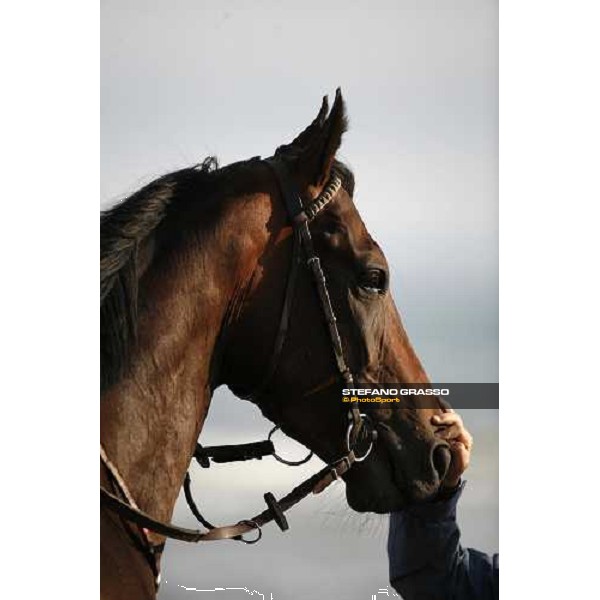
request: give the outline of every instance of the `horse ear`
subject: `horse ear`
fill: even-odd
[[[312,123],[291,142],[290,146],[294,147],[300,150],[300,151],[307,146],[311,139],[318,133],[325,123],[325,119],[329,109],[328,97],[324,96],[322,100],[322,104],[316,117]]]
[[[315,119],[302,133],[298,135],[290,145],[279,148],[277,153],[288,155],[294,164],[294,170],[305,183],[310,186],[322,186],[328,181],[336,153],[341,144],[342,135],[346,131],[348,122],[347,120],[345,106],[339,87],[336,91],[336,97],[330,112],[327,117],[328,99],[324,97],[320,110]]]

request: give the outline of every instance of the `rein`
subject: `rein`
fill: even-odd
[[[268,491],[264,496],[268,509],[250,518],[231,525],[210,528],[206,531],[188,529],[165,523],[152,517],[137,507],[122,500],[102,487],[100,489],[101,503],[124,518],[165,537],[187,542],[195,542],[225,539],[234,539],[248,543],[256,543],[262,536],[261,527],[274,520],[284,532],[289,526],[284,513],[310,494],[318,494],[348,471],[357,460],[353,449],[338,460],[327,465],[319,471],[304,480],[279,501]],[[242,534],[258,530],[258,537],[253,540],[244,539]]]
[[[360,457],[355,452],[358,439],[367,417],[360,413],[357,402],[352,402],[348,412],[349,423],[345,441],[346,453],[303,481],[278,501],[270,491],[263,495],[268,508],[252,517],[230,525],[215,527],[201,515],[192,497],[189,473],[185,476],[184,491],[190,510],[207,531],[187,529],[157,520],[138,507],[116,467],[109,459],[101,445],[101,459],[124,498],[124,500],[100,486],[101,504],[125,519],[139,526],[147,539],[145,529],[169,538],[190,542],[232,539],[252,544],[262,539],[262,526],[274,520],[283,532],[290,527],[284,513],[310,494],[319,494],[348,471],[356,463],[365,460],[371,451],[376,438],[376,431],[371,427],[368,448]],[[280,321],[271,356],[262,383],[252,392],[240,397],[256,399],[265,392],[276,371],[288,330],[297,275],[301,262],[302,254],[312,273],[327,326],[338,372],[347,387],[354,387],[353,376],[345,361],[341,339],[325,276],[313,244],[309,224],[334,198],[342,186],[342,180],[334,170],[329,181],[320,195],[305,207],[300,195],[283,162],[274,156],[263,161],[275,174],[293,229],[293,244],[291,264],[286,286]],[[271,437],[280,426],[276,426],[264,441],[232,446],[203,447],[198,443],[194,456],[203,468],[210,466],[209,458],[218,463],[262,458],[271,455],[281,462],[293,466],[304,463],[311,458],[312,452],[302,461],[287,461],[276,454]],[[243,535],[256,530],[256,538],[248,540]]]

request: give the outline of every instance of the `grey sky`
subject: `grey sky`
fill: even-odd
[[[351,126],[340,155],[355,171],[357,184],[355,199],[369,230],[379,240],[391,264],[394,295],[412,340],[431,378],[440,382],[498,381],[497,124],[497,2],[486,0],[420,0],[320,2],[163,0],[102,0],[102,204],[106,207],[156,176],[215,154],[223,164],[257,155],[269,156],[279,144],[291,140],[315,115],[323,95],[341,85],[348,107]],[[312,589],[298,562],[323,569],[348,598],[368,598],[386,583],[383,526],[377,536],[358,532],[359,517],[349,516],[354,526],[342,533],[338,522],[346,514],[340,496],[328,524],[300,508],[293,528],[284,536],[270,530],[262,547],[178,548],[167,556],[165,570],[190,587],[218,579],[217,586],[250,585],[256,561],[266,560],[274,580],[256,573],[254,581],[277,599],[297,597],[292,590],[304,584],[302,598],[323,597],[318,572]],[[497,415],[474,412],[466,418],[480,439],[464,503],[466,540],[489,550],[497,548]],[[281,470],[264,461],[239,474],[240,488],[227,502],[206,499],[220,518],[240,518],[239,510],[252,512],[265,490],[282,491],[301,474]],[[267,428],[254,409],[219,390],[204,436],[219,444],[247,427],[248,437],[261,436]],[[330,551],[340,562],[350,548],[363,557],[364,571],[329,565],[324,558]],[[224,480],[224,475],[200,473],[199,478],[214,492]],[[163,598],[188,597],[192,593],[165,586]],[[178,509],[175,517],[185,519],[184,512]]]

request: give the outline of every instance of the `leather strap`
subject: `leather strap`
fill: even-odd
[[[163,551],[165,546],[164,542],[159,544],[153,544],[150,540],[145,529],[134,521],[133,524],[137,526],[139,530],[139,538],[135,532],[130,529],[129,524],[125,524],[124,528],[132,542],[137,549],[145,558],[153,574],[154,582],[157,591],[160,584],[160,577],[159,558]],[[100,453],[101,459],[109,474],[110,479],[127,501],[134,509],[139,510],[137,504],[115,465],[109,460],[102,445],[100,445]]]
[[[256,530],[277,518],[310,494],[319,494],[333,482],[338,479],[351,468],[356,459],[354,452],[351,451],[340,459],[328,465],[310,477],[304,480],[283,498],[277,502],[278,511],[274,511],[271,507],[251,518],[232,525],[214,527],[208,531],[193,530],[165,523],[154,518],[139,508],[125,502],[101,486],[100,491],[101,504],[128,520],[166,537],[187,542],[211,541],[221,539],[238,539],[246,533]]]

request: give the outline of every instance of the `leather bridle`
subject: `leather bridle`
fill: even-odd
[[[376,438],[376,429],[364,425],[369,419],[360,412],[356,401],[349,404],[346,453],[303,481],[279,501],[269,491],[264,496],[268,509],[252,517],[231,525],[215,527],[200,514],[191,494],[189,473],[185,478],[184,491],[191,510],[206,530],[190,530],[157,520],[138,507],[116,467],[109,459],[101,445],[101,458],[118,493],[114,494],[101,486],[100,491],[102,505],[141,528],[166,537],[188,542],[211,541],[221,539],[233,539],[254,544],[262,535],[261,527],[274,520],[284,532],[289,527],[284,513],[310,494],[318,494],[343,475],[356,463],[366,459]],[[312,274],[326,322],[337,369],[346,387],[354,387],[353,376],[345,360],[341,339],[325,276],[313,244],[309,224],[335,197],[342,186],[342,179],[334,168],[328,182],[320,195],[306,206],[283,161],[276,156],[263,161],[274,173],[284,200],[287,213],[293,227],[293,246],[291,263],[278,330],[273,349],[262,383],[255,390],[242,397],[257,399],[266,391],[277,369],[288,330],[297,275],[303,256]],[[235,446],[222,446],[203,448],[198,444],[195,456],[203,467],[209,466],[209,457],[216,463],[243,460],[270,455],[287,464],[301,464],[311,457],[295,463],[284,460],[276,454],[270,438],[277,426],[265,441]],[[361,431],[367,430],[368,449],[359,457],[355,452]],[[244,539],[243,534],[257,530],[257,538],[250,540]],[[150,552],[154,547],[148,542]]]

